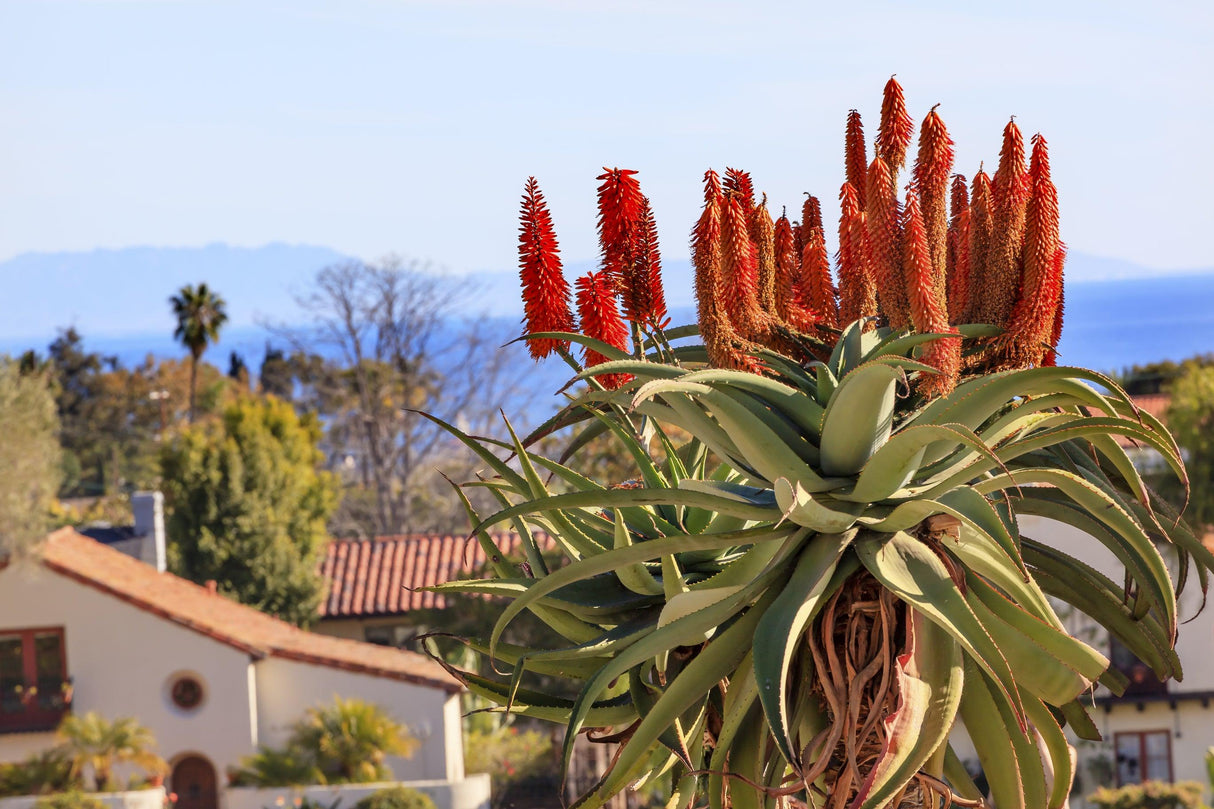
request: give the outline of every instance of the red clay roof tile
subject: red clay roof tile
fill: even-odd
[[[51,533],[41,551],[42,563],[46,568],[120,599],[146,611],[258,657],[273,656],[404,681],[455,692],[462,687],[436,663],[416,653],[308,632],[166,572],[158,572],[155,568],[67,528]],[[345,570],[356,570],[354,565],[346,565]]]

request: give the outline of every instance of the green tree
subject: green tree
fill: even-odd
[[[1165,419],[1170,430],[1184,453],[1190,484],[1189,503],[1184,513],[1187,521],[1194,526],[1207,527],[1214,525],[1214,366],[1198,361],[1185,363],[1183,372],[1171,386],[1171,399]]]
[[[155,752],[156,742],[152,732],[136,720],[128,717],[108,720],[95,712],[91,711],[82,715],[70,715],[64,718],[57,731],[64,744],[64,749],[72,761],[73,776],[80,777],[86,767],[91,768],[96,790],[104,791],[113,784],[113,769],[117,764],[130,763],[137,765],[150,774],[165,774],[168,765]]]
[[[189,422],[194,422],[197,365],[209,344],[218,341],[220,329],[227,320],[226,302],[209,288],[204,282],[196,287],[188,284],[169,300],[178,323],[173,336],[189,350],[191,359]]]
[[[323,585],[316,568],[327,537],[325,521],[336,505],[336,487],[332,476],[321,470],[320,426],[314,417],[299,417],[290,405],[273,398],[244,397],[231,404],[217,420],[184,430],[162,453],[163,486],[168,510],[169,563],[174,572],[198,582],[215,579],[222,591],[250,605],[302,626],[314,620]]]
[[[58,488],[60,451],[57,439],[58,423],[49,377],[40,371],[23,376],[17,363],[0,355],[0,459],[0,555],[27,548],[44,536],[48,528],[49,509]]]

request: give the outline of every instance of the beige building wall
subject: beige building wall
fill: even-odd
[[[249,697],[249,654],[154,615],[95,588],[46,569],[30,560],[0,570],[0,629],[63,626],[67,671],[74,685],[73,712],[97,711],[108,718],[131,716],[154,730],[162,757],[171,762],[186,753],[202,754],[214,764],[222,782],[224,768],[255,749],[257,721]],[[52,733],[0,735],[0,761],[11,761],[54,743]],[[173,704],[168,688],[177,674],[190,673],[205,686],[204,702],[194,711],[184,711]]]
[[[307,707],[331,703],[336,695],[351,696],[380,705],[394,719],[407,725],[414,736],[422,742],[421,749],[410,759],[391,757],[388,763],[396,778],[404,780],[460,780],[464,777],[459,695],[395,680],[272,657],[257,663],[257,700],[262,744],[279,745],[285,741],[291,724],[299,718]]]

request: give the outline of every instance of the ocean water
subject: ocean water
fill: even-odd
[[[1214,274],[1143,279],[1078,283],[1067,286],[1063,334],[1060,343],[1059,364],[1073,365],[1107,371],[1119,370],[1133,365],[1165,360],[1181,360],[1199,354],[1214,352]]]

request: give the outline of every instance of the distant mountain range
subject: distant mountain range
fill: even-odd
[[[60,328],[74,325],[86,338],[86,346],[135,363],[147,354],[178,356],[182,350],[171,341],[173,322],[166,299],[184,284],[206,282],[227,300],[230,320],[217,351],[207,358],[224,366],[229,351],[238,350],[256,369],[270,333],[265,323],[298,324],[303,319],[294,297],[305,291],[319,268],[354,259],[330,248],[276,243],[252,249],[219,244],[196,248],[141,247],[58,253],[26,253],[0,263],[0,353],[16,354],[31,347],[42,351]],[[1065,363],[1109,369],[1167,358],[1176,359],[1214,350],[1214,268],[1169,271],[1155,270],[1119,260],[1072,252],[1067,262],[1067,324],[1061,348]],[[460,315],[517,321],[521,314],[517,275],[513,269],[451,277],[453,283],[466,283],[470,291]],[[664,265],[668,303],[684,319],[692,317],[692,270],[687,259],[667,260]],[[594,262],[572,262],[566,269],[570,278],[594,267]]]

